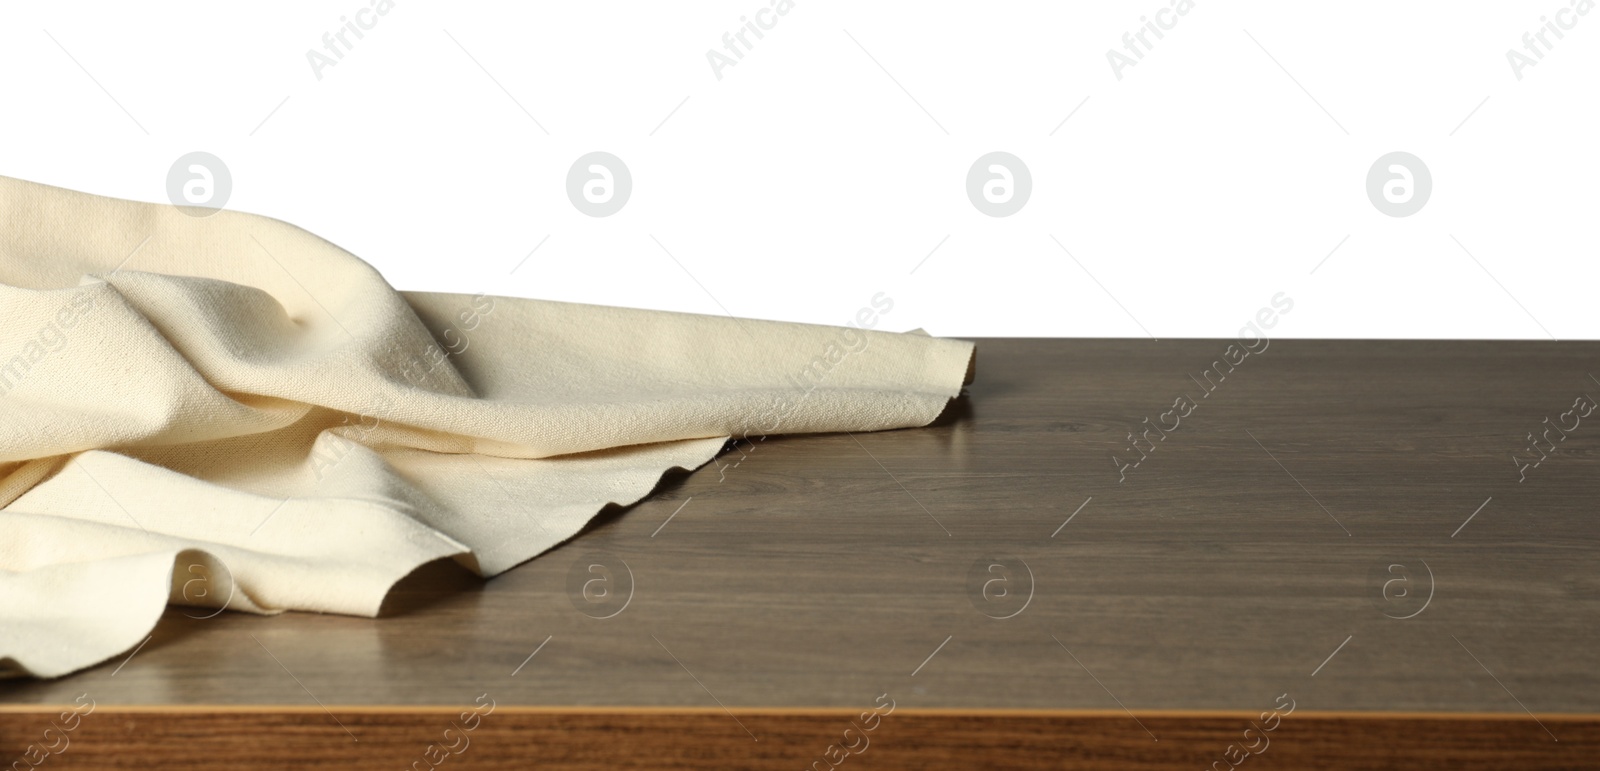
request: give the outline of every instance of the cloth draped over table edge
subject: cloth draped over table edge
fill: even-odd
[[[167,604],[271,614],[290,609],[375,616],[393,584],[427,562],[448,557],[489,578],[574,537],[604,505],[637,503],[673,468],[693,470],[713,459],[730,439],[781,433],[878,430],[928,425],[974,375],[974,344],[913,334],[477,295],[394,291],[366,262],[303,230],[267,217],[226,211],[206,212],[106,198],[0,176],[0,673],[55,677],[107,660],[146,641]]]

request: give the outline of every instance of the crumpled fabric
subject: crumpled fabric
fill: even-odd
[[[263,216],[123,201],[0,177],[0,662],[12,673],[57,677],[126,652],[146,638],[169,603],[265,614],[296,610],[375,616],[390,586],[422,564],[449,557],[488,578],[572,538],[605,505],[637,502],[672,468],[695,469],[715,457],[730,437],[833,431],[867,431],[927,425],[959,392],[973,365],[973,344],[920,335],[499,297],[395,291],[369,264],[306,231]]]

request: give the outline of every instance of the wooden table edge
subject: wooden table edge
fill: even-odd
[[[468,704],[381,705],[363,704],[193,704],[171,705],[133,704],[96,704],[95,713],[158,714],[327,714],[418,715],[452,714],[472,707]],[[496,704],[492,714],[551,715],[702,715],[823,716],[851,717],[863,711],[863,707],[628,706],[592,705],[525,705]],[[897,706],[894,715],[961,716],[984,718],[1126,718],[1130,715],[1167,720],[1232,718],[1256,720],[1263,710],[1223,709],[1068,709],[924,707]],[[1457,720],[1470,721],[1501,720],[1530,721],[1529,713],[1516,711],[1474,712],[1406,710],[1324,710],[1296,709],[1290,717],[1329,720]],[[0,704],[0,714],[27,715],[46,715],[73,708],[71,703],[9,704]],[[1535,716],[1544,722],[1600,722],[1600,713],[1540,713]]]
[[[1270,767],[1306,769],[1446,767],[1460,769],[1585,768],[1600,755],[1600,713],[1362,711],[1297,710],[1276,720],[1261,711],[1229,710],[1006,709],[899,707],[879,716],[866,707],[565,706],[499,705],[475,715],[471,705],[310,705],[192,704],[177,706],[99,704],[79,716],[66,705],[0,705],[0,751],[10,758],[56,745],[63,748],[62,767],[110,768],[215,768],[223,758],[229,768],[433,768],[461,752],[476,768],[521,769],[536,757],[539,768],[810,769],[830,770],[859,753],[868,757],[852,767],[940,769],[995,767],[1030,769],[1228,769],[1257,754],[1270,755]]]

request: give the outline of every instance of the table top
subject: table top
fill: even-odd
[[[977,378],[932,427],[876,433],[774,437],[732,450],[697,472],[672,474],[642,503],[604,512],[578,538],[486,583],[447,561],[427,566],[398,586],[378,620],[296,613],[267,618],[172,607],[138,652],[61,680],[0,683],[0,704],[67,703],[87,691],[102,705],[354,705],[381,708],[472,703],[481,693],[518,708],[867,709],[883,696],[913,710],[1159,713],[1166,711],[1266,711],[1287,700],[1312,713],[1510,714],[1559,732],[1562,719],[1600,714],[1600,519],[1600,416],[1582,401],[1600,392],[1600,343],[1278,340],[1252,353],[1233,340],[979,339]]]

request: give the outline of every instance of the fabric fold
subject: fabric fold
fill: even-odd
[[[489,578],[570,539],[606,504],[632,504],[647,495],[667,469],[695,469],[715,457],[729,438],[788,433],[879,430],[927,425],[959,393],[973,360],[973,344],[912,334],[476,295],[397,292],[362,260],[304,231],[266,217],[223,211],[202,218],[175,207],[116,200],[0,177],[0,668],[51,678],[104,661],[143,641],[167,604],[260,613],[300,610],[374,616],[392,584],[427,561],[450,557]]]

